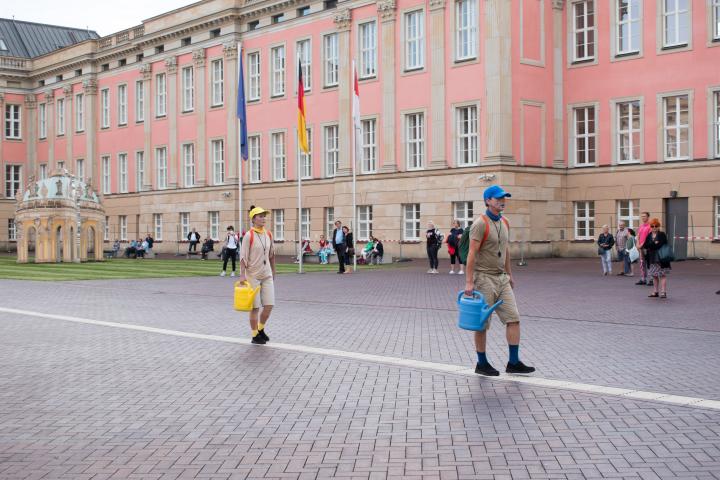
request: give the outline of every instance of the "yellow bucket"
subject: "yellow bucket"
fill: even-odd
[[[235,282],[234,291],[234,308],[239,311],[252,311],[254,299],[261,287],[259,286],[253,289],[247,281]]]

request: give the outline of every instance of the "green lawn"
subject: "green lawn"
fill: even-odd
[[[219,275],[222,264],[217,260],[202,261],[198,260],[170,259],[112,259],[101,262],[92,262],[80,264],[69,263],[45,264],[18,264],[15,257],[1,256],[0,261],[0,279],[11,279],[45,281],[93,280],[139,278],[157,278],[207,276],[214,276]],[[303,271],[310,272],[335,271],[337,264],[326,265],[304,264]],[[277,264],[277,270],[279,274],[295,273],[298,269],[297,264]],[[371,269],[384,268],[383,266],[358,266],[364,270]]]

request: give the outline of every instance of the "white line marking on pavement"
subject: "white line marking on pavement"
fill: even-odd
[[[653,401],[689,407],[699,407],[720,411],[720,401],[707,399],[596,385],[532,376],[523,376],[502,374],[498,377],[482,377],[489,380],[510,382],[549,388],[565,389],[580,392],[623,397],[647,401]],[[324,355],[356,360],[372,362],[467,376],[479,377],[472,369],[462,366],[395,357],[300,345],[277,343],[273,342],[262,347],[302,353]],[[245,345],[251,345],[250,340],[243,338],[204,334],[114,322],[103,321],[76,317],[0,307],[0,312],[56,320],[173,336]]]

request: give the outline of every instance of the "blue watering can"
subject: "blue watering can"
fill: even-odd
[[[463,291],[459,291],[457,301],[459,314],[458,325],[460,328],[473,331],[484,331],[489,317],[496,308],[504,302],[500,300],[491,306],[486,303],[484,297],[480,291],[473,291],[473,297],[465,296]]]

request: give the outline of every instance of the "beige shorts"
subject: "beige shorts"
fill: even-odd
[[[510,285],[510,280],[508,274],[494,275],[475,272],[474,275],[474,282],[475,290],[480,291],[483,295],[487,304],[492,305],[499,300],[503,300],[503,302],[494,312],[503,324],[520,322],[520,318],[513,291]],[[490,320],[486,325],[490,326]]]
[[[255,295],[253,303],[253,309],[258,309],[264,306],[273,306],[275,303],[275,297],[273,277],[271,276],[261,280],[250,277],[246,277],[253,289],[259,285],[261,286],[260,291]]]

